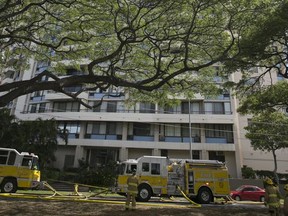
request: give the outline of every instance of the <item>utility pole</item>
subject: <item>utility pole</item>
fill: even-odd
[[[189,144],[190,150],[189,148],[190,152],[190,159],[193,159],[192,148],[192,133],[191,128],[192,130],[191,125],[191,111],[190,102],[190,98],[188,101],[189,110],[188,108],[189,112]]]

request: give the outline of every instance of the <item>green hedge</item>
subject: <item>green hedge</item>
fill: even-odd
[[[273,171],[263,170],[254,170],[250,167],[246,166],[243,166],[241,170],[242,172],[242,177],[245,179],[256,179],[256,177],[262,179],[266,177],[273,179],[275,178],[274,173]],[[279,178],[280,183],[288,183],[288,174],[278,173],[277,174]]]

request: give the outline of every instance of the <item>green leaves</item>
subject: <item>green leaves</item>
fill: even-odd
[[[288,106],[288,83],[284,81],[282,82],[277,82],[276,84],[269,86],[264,87],[259,91],[253,92],[253,94],[249,95],[241,100],[241,104],[237,111],[241,113],[242,114],[249,114],[247,113],[256,114],[261,113],[265,111],[273,112],[279,110],[281,111],[286,109]]]
[[[288,125],[288,119],[286,115],[282,113],[276,112],[265,112],[253,117],[249,125],[244,128],[248,131],[246,137],[251,140],[251,144],[255,150],[268,151],[275,151],[279,149],[288,147],[288,132],[286,129]]]
[[[54,69],[50,77],[53,81],[39,85],[36,80],[27,80],[25,85],[20,81],[17,85],[9,84],[0,89],[4,94],[1,98],[0,106],[4,106],[10,101],[22,95],[28,94],[34,91],[52,90],[65,92],[65,86],[78,85],[86,86],[107,90],[111,85],[125,88],[132,92],[148,95],[159,90],[163,92],[172,90],[178,93],[190,95],[195,92],[206,94],[214,91],[217,87],[210,82],[214,71],[212,66],[225,64],[227,68],[224,73],[216,75],[225,77],[239,68],[248,68],[256,62],[263,59],[275,63],[275,56],[267,58],[266,47],[271,45],[271,37],[275,36],[273,30],[265,37],[266,27],[273,26],[280,18],[284,28],[275,25],[275,34],[286,28],[285,4],[280,1],[270,1],[226,0],[216,1],[198,0],[174,1],[170,0],[162,1],[116,1],[68,0],[62,1],[55,0],[51,1],[26,1],[22,4],[9,4],[0,9],[0,16],[8,18],[0,20],[0,43],[1,57],[0,74],[8,65],[9,59],[16,59],[20,56],[31,57],[51,63]],[[68,79],[61,77],[66,68],[84,68],[87,76],[74,76]],[[278,17],[270,20],[268,16],[275,14],[278,8],[280,12]],[[16,69],[23,71],[26,60],[20,59],[23,64]],[[10,50],[15,46],[19,48],[16,53]],[[198,73],[200,78],[195,78],[194,73]],[[55,79],[54,75],[59,76],[59,80]],[[261,40],[257,43],[258,35]]]
[[[54,152],[57,150],[58,141],[57,140],[58,134],[57,125],[55,120],[44,120],[38,119],[35,121],[16,121],[15,116],[10,116],[9,111],[5,109],[0,109],[0,146],[5,147],[14,148],[20,152],[31,152],[36,154],[39,156],[40,162],[41,167],[44,167],[46,164],[55,160]]]

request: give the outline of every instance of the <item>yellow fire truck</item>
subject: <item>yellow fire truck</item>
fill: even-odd
[[[139,178],[138,194],[137,199],[139,201],[148,201],[153,196],[181,196],[182,192],[188,197],[197,201],[198,203],[205,204],[212,202],[215,197],[226,197],[230,194],[230,190],[228,172],[226,165],[220,161],[212,160],[200,160],[178,159],[170,159],[166,157],[154,156],[143,156],[137,159],[129,159],[119,164],[119,173],[115,189],[118,194],[125,195],[127,191],[127,180],[133,169],[136,169],[136,173]]]
[[[15,193],[19,188],[28,189],[34,188],[38,186],[40,182],[40,173],[38,163],[38,156],[31,153],[30,154],[26,152],[19,153],[17,150],[9,148],[0,148],[0,182],[1,192],[8,193]]]

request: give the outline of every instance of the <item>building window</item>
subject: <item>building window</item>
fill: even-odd
[[[80,126],[79,122],[59,122],[58,127],[63,130],[65,129],[69,131],[67,132],[70,134],[79,134],[80,130]]]
[[[217,124],[206,124],[205,127],[205,137],[208,138],[225,138],[227,142],[228,143],[232,143],[234,142],[233,137],[233,125]]]
[[[200,124],[191,124],[191,136],[193,137],[198,136],[196,137],[200,137]],[[181,124],[181,129],[182,137],[188,137],[190,136],[189,129],[189,124]]]
[[[162,149],[161,152],[161,156],[168,157],[168,150],[166,149]]]
[[[195,159],[200,159],[200,151],[198,150],[193,150],[192,153],[192,158]]]
[[[106,165],[111,161],[119,160],[118,159],[118,154],[116,149],[102,148],[98,148],[96,149],[91,149],[90,166],[93,167],[98,167],[102,165]]]
[[[190,102],[190,114],[201,114],[201,106],[200,102],[198,102],[192,101],[194,102]],[[189,114],[189,102],[182,102],[181,105],[181,113],[184,114]]]
[[[80,85],[78,86],[74,86],[64,87],[64,91],[73,93],[74,92],[78,92],[82,90],[82,86]]]
[[[209,151],[209,160],[217,160],[223,162],[225,162],[225,157],[224,152],[220,151]]]
[[[173,107],[169,105],[165,105],[164,108],[164,113],[169,114],[173,114],[174,112],[174,108]]]
[[[36,113],[37,108],[37,104],[32,104],[30,109],[30,113]]]
[[[165,136],[172,136],[176,137],[174,136],[180,137],[181,135],[181,125],[179,124],[165,124],[164,128],[164,132]]]
[[[100,101],[96,101],[92,102],[89,102],[89,106],[90,104],[93,108],[92,107],[93,112],[101,112],[101,108],[102,104],[101,105]]]
[[[182,114],[189,114],[189,103],[187,102],[182,102],[181,107]]]
[[[205,103],[205,113],[208,114],[225,114],[225,112],[224,103],[222,102],[208,102],[210,103]]]
[[[38,113],[36,112],[40,113],[44,113],[45,112],[46,104],[47,103],[33,103],[35,104],[30,104],[29,107],[29,112],[32,113]]]
[[[117,102],[115,101],[110,101],[108,102],[107,103],[107,112],[116,112],[117,110]]]
[[[39,108],[39,113],[44,113],[46,108],[46,103],[40,103]]]
[[[85,74],[80,70],[79,70],[73,68],[69,68],[71,69],[67,69],[66,72],[67,75],[80,75]]]
[[[93,123],[92,126],[92,134],[100,134],[101,122],[95,122],[97,123]]]
[[[109,135],[115,135],[116,133],[117,123],[113,122],[107,122],[106,125],[106,134]]]
[[[53,105],[53,112],[79,112],[80,108],[80,103],[78,102],[55,102]]]
[[[139,112],[142,113],[155,113],[155,104],[151,103],[140,103],[140,108]]]
[[[152,135],[151,130],[152,132],[151,127],[151,125],[146,123],[134,123],[133,126],[133,134],[137,136],[150,136]]]

